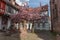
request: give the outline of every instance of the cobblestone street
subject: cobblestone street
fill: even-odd
[[[47,31],[45,32],[42,31],[41,33],[28,33],[27,40],[54,40],[52,35],[50,34],[51,33]],[[18,34],[14,34],[10,36],[5,36],[4,33],[0,32],[0,40],[19,40],[19,35]]]

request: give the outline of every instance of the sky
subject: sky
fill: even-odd
[[[29,7],[34,7],[32,8],[40,6],[40,3],[42,5],[49,4],[49,0],[16,0],[17,3],[21,5],[23,1],[24,2],[28,2]]]
[[[41,5],[39,4],[44,5],[45,5],[49,3],[49,0],[30,0],[29,2],[29,6],[32,7],[37,7]]]

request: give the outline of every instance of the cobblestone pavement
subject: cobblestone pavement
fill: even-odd
[[[53,34],[49,31],[39,31],[41,32],[35,34],[38,36],[38,37],[43,39],[44,40],[55,40],[55,36],[53,36]]]
[[[19,38],[18,34],[14,34],[10,36],[6,36],[5,33],[1,32],[0,33],[0,40],[19,40]]]
[[[27,40],[54,40],[52,34],[51,36],[50,32],[46,31],[43,32],[43,31],[39,33],[28,33]],[[11,36],[4,36],[4,33],[0,32],[0,40],[19,40],[19,35],[18,34],[14,34]]]

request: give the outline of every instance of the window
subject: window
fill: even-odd
[[[11,11],[12,11],[10,6],[8,6],[8,10],[9,8],[8,12],[11,13]]]
[[[38,27],[40,27],[40,23],[38,23]]]
[[[12,10],[11,13],[15,14],[19,12],[15,9],[13,8],[10,10]]]
[[[7,5],[6,4],[6,8],[5,11],[9,13],[11,13],[11,7]]]

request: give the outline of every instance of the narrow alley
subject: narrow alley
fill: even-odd
[[[60,40],[60,4],[59,6],[60,2],[59,0],[0,0],[0,40]]]

